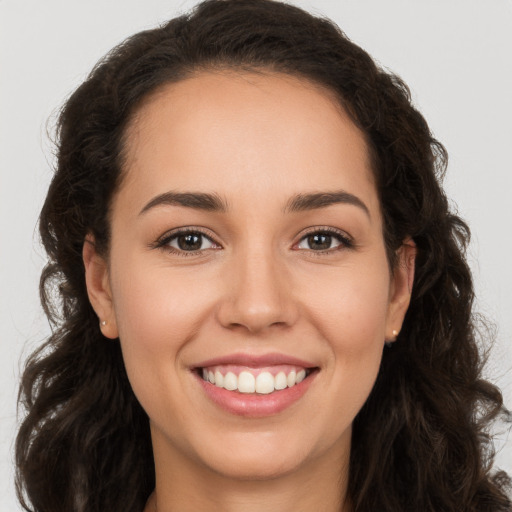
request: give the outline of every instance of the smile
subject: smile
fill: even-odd
[[[225,365],[221,366],[215,366],[206,368],[202,368],[200,374],[204,380],[220,388],[241,393],[250,394],[256,393],[266,395],[292,387],[300,383],[311,373],[310,369],[295,366],[283,365],[275,366],[267,368],[256,368],[242,367],[230,365]]]
[[[277,414],[283,411],[302,399],[320,372],[320,368],[308,362],[284,355],[272,354],[257,357],[240,354],[227,356],[205,361],[192,368],[192,372],[207,398],[214,404],[230,414],[254,418],[259,418]]]

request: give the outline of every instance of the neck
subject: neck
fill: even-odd
[[[195,512],[199,510],[222,510],[226,512],[253,512],[270,509],[274,512],[309,512],[313,510],[322,510],[322,512],[350,512],[351,508],[347,499],[348,457],[349,451],[345,450],[346,455],[340,463],[339,453],[329,454],[310,461],[301,468],[277,476],[258,479],[243,479],[221,474],[192,459],[177,450],[166,450],[168,444],[153,433],[153,442],[155,454],[156,482],[156,489],[143,512]]]

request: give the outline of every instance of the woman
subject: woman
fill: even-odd
[[[67,103],[60,116],[58,168],[41,214],[40,231],[50,262],[42,276],[43,306],[56,328],[48,343],[28,361],[20,393],[28,411],[17,439],[18,489],[28,511],[91,510],[154,511],[218,510],[433,511],[510,511],[506,475],[492,473],[492,446],[486,434],[489,424],[503,409],[500,391],[483,379],[471,312],[473,288],[463,251],[469,235],[465,224],[450,212],[439,182],[447,160],[444,149],[431,135],[424,119],[411,105],[407,89],[399,79],[382,71],[333,25],[289,5],[265,0],[212,0],[160,28],[135,35],[102,60]],[[57,287],[61,303],[56,308],[50,295]]]

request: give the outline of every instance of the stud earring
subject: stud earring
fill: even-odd
[[[395,337],[399,335],[397,334],[399,334],[397,330],[393,330],[392,333],[394,337],[395,335]]]
[[[106,320],[102,320],[100,323],[100,324],[102,327],[106,326],[108,322]]]

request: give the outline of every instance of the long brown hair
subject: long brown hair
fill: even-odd
[[[22,380],[19,400],[26,411],[16,442],[17,484],[19,499],[26,509],[40,512],[105,511],[140,512],[155,483],[148,418],[135,397],[128,382],[118,342],[106,342],[86,294],[82,250],[86,233],[93,233],[99,250],[109,254],[109,203],[122,178],[124,134],[127,124],[141,103],[161,85],[180,80],[200,70],[223,68],[258,70],[285,73],[316,82],[330,89],[367,137],[384,219],[384,235],[391,266],[396,248],[409,236],[419,249],[411,304],[397,343],[385,349],[377,383],[354,422],[348,490],[356,511],[453,511],[498,512],[512,509],[506,494],[508,479],[503,473],[492,474],[493,450],[488,428],[500,413],[506,414],[499,390],[481,377],[483,359],[472,311],[473,285],[464,254],[469,238],[468,227],[451,212],[440,184],[448,160],[444,147],[434,139],[423,117],[412,105],[408,89],[399,78],[382,70],[331,22],[311,15],[293,6],[271,0],[209,0],[198,5],[190,15],[178,17],[158,28],[134,35],[107,55],[64,105],[58,123],[58,164],[40,218],[40,235],[50,260],[41,277],[41,301],[54,330],[47,342],[28,359]]]

